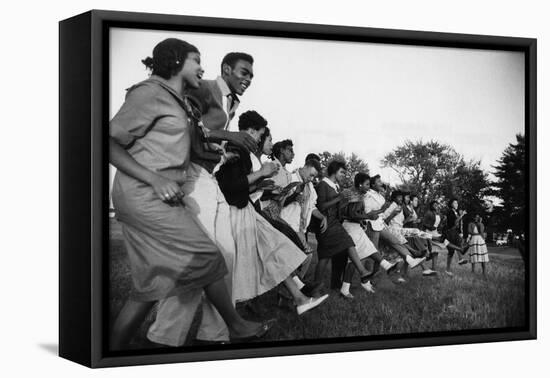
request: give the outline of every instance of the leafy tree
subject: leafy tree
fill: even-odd
[[[343,152],[333,153],[326,151],[318,154],[321,158],[321,164],[324,171],[323,173],[326,177],[326,168],[332,160],[337,160],[345,162],[347,169],[345,178],[342,184],[342,188],[348,188],[353,186],[353,182],[355,174],[359,172],[364,172],[368,174],[369,172],[368,164],[365,162],[354,153],[347,155]]]
[[[494,185],[494,194],[502,199],[502,212],[507,215],[507,224],[502,226],[510,228],[515,232],[525,231],[526,217],[526,196],[528,195],[526,191],[526,163],[525,136],[517,133],[516,138],[516,143],[510,143],[503,152],[502,156],[494,167],[494,173],[498,180]]]
[[[487,175],[480,167],[480,161],[465,161],[463,156],[454,150],[451,146],[435,141],[424,142],[420,141],[407,141],[386,155],[382,161],[382,166],[392,168],[400,177],[402,184],[402,188],[417,194],[425,207],[431,200],[447,200],[451,198],[457,198],[462,205],[471,212],[483,212],[483,198],[486,194],[490,184]]]

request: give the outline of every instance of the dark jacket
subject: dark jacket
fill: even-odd
[[[240,209],[246,207],[249,201],[249,187],[247,175],[251,173],[252,168],[252,164],[249,153],[242,149],[229,145],[228,145],[226,149],[239,154],[239,158],[230,162],[224,163],[215,174],[220,188],[228,204],[236,207]]]
[[[462,218],[459,222],[458,220],[458,216],[453,209],[449,209],[447,213],[447,218],[446,225],[447,225],[446,229],[449,230],[455,230],[460,233],[462,233],[463,232],[462,227]]]

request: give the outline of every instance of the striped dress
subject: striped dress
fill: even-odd
[[[469,247],[470,261],[473,265],[473,263],[489,262],[489,258],[488,251],[485,241],[483,237],[479,231],[477,224],[471,223],[469,227],[470,234],[468,240]]]

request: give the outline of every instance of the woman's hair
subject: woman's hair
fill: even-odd
[[[294,146],[292,140],[288,139],[285,140],[277,142],[273,145],[273,148],[271,156],[271,160],[275,160],[275,158],[279,158],[281,154],[282,150],[287,149],[285,148],[290,147]]]
[[[261,116],[260,114],[253,110],[249,110],[241,114],[239,118],[238,125],[239,130],[246,130],[250,129],[259,130],[266,127],[268,123],[266,119]]]
[[[354,180],[354,187],[357,188],[366,181],[369,180],[370,182],[370,177],[367,173],[363,172],[359,172],[355,175]]]
[[[151,70],[153,75],[156,75],[168,80],[173,76],[180,72],[189,53],[199,53],[199,50],[194,46],[182,40],[174,38],[168,38],[157,44],[153,50],[153,57],[148,57],[142,60],[142,62],[147,68]]]
[[[263,152],[263,148],[266,140],[270,135],[270,131],[269,127],[265,126],[265,131],[262,135],[258,143],[258,150],[261,154]]]
[[[373,187],[374,187],[374,185],[377,179],[379,179],[382,177],[378,174],[374,176],[371,176],[370,179],[370,186]]]
[[[399,190],[396,190],[392,192],[390,197],[391,201],[394,201],[400,196],[404,197],[404,192],[403,192]]]
[[[247,62],[251,64],[253,64],[254,61],[252,56],[246,53],[238,52],[230,52],[224,57],[221,63],[221,70],[223,73],[223,67],[226,63],[227,64],[233,69],[235,68],[235,64],[240,60],[246,61]]]
[[[417,194],[413,193],[411,193],[410,196],[410,202],[412,203],[414,199],[414,198],[418,198],[419,200],[419,196]]]
[[[320,163],[318,160],[314,159],[309,159],[305,161],[305,167],[313,167],[318,173],[319,175],[322,171],[322,168]]]
[[[434,205],[439,203],[437,202],[439,201],[433,200],[429,203],[429,209],[432,210],[434,209]]]
[[[346,169],[346,165],[345,162],[338,160],[334,160],[330,162],[327,168],[327,175],[330,176],[336,173],[342,168],[345,170]]]

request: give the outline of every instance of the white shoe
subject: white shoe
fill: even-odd
[[[297,313],[299,315],[301,315],[306,312],[318,306],[328,298],[330,296],[326,294],[318,298],[309,298],[309,300],[307,303],[300,305],[296,307]]]
[[[437,274],[437,272],[431,269],[427,269],[422,272],[423,277],[424,276],[432,276]]]
[[[404,283],[408,282],[402,277],[399,277],[396,281],[399,283]]]
[[[412,260],[410,264],[409,265],[410,268],[413,269],[425,261],[426,258],[424,257],[420,258],[412,258]]]
[[[366,291],[371,293],[375,293],[375,291],[370,281],[365,282],[367,283],[361,283],[361,285]]]
[[[450,271],[445,270],[445,272],[448,276],[453,277],[454,275],[455,274]]]

